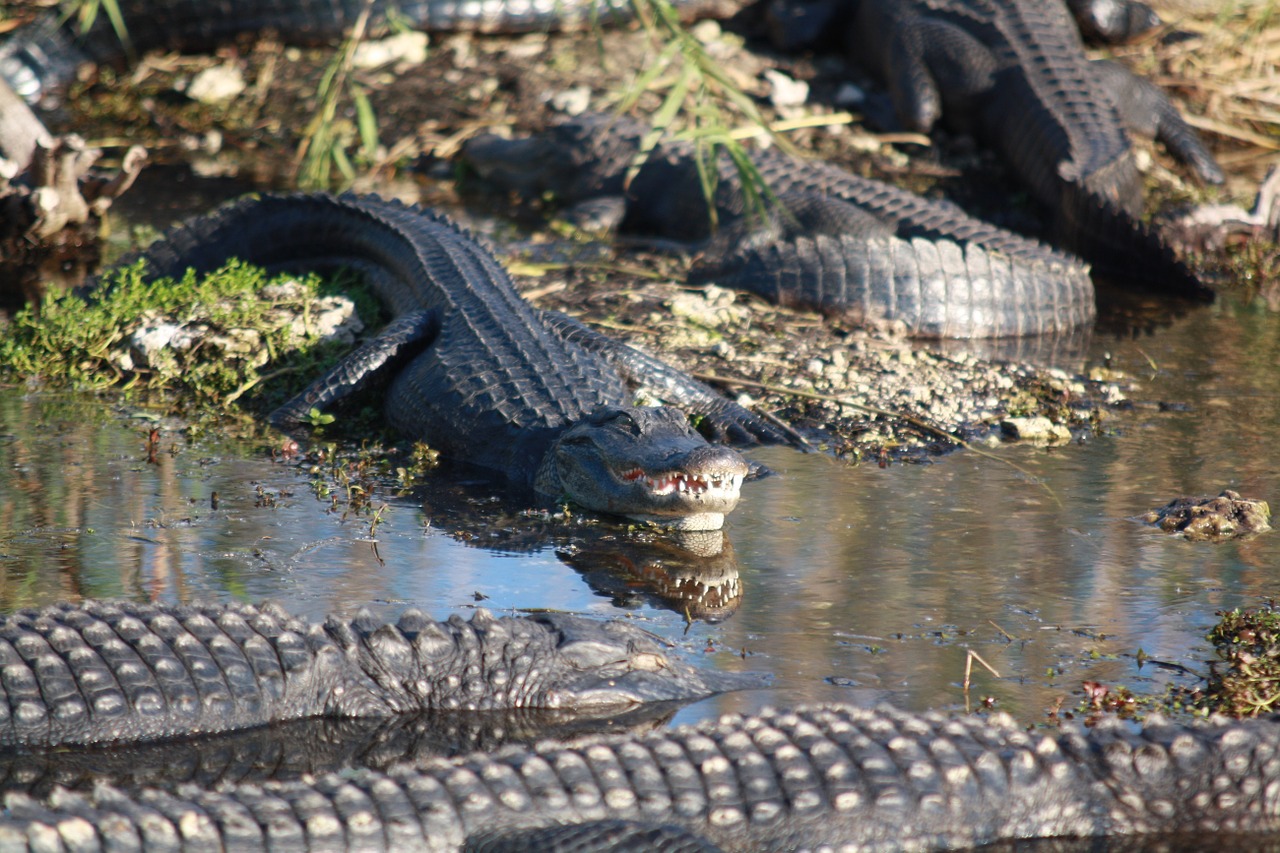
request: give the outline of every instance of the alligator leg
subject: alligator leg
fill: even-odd
[[[431,345],[438,333],[440,325],[440,313],[428,308],[400,316],[373,339],[367,342],[342,359],[336,366],[270,415],[270,422],[279,428],[288,428],[304,422],[313,408],[322,408],[346,397],[366,385],[372,376],[381,373],[385,375],[413,355]]]
[[[1091,63],[1100,86],[1106,91],[1129,130],[1157,139],[1165,145],[1171,153],[1192,169],[1200,180],[1209,184],[1221,184],[1225,179],[1222,169],[1194,130],[1186,121],[1165,93],[1153,83],[1137,76],[1121,65],[1110,60],[1097,60]]]
[[[578,345],[601,356],[623,375],[624,379],[667,404],[685,410],[688,414],[700,417],[718,441],[736,444],[787,444],[804,449],[809,444],[790,427],[770,423],[681,371],[631,347],[609,338],[562,313],[542,311],[541,316],[547,327],[564,340]]]
[[[862,2],[851,35],[863,63],[881,70],[899,119],[906,128],[928,133],[945,112],[952,123],[974,114],[973,102],[993,88],[998,65],[990,50],[981,41],[954,24],[883,3]],[[972,133],[976,128],[960,126],[956,129]]]

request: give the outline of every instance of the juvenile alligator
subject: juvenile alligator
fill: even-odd
[[[439,215],[369,196],[290,195],[243,200],[176,229],[141,255],[152,274],[179,277],[189,268],[208,273],[234,257],[269,268],[321,269],[340,265],[356,269],[397,317],[388,328],[272,417],[280,426],[305,420],[311,407],[323,407],[353,391],[375,373],[396,371],[384,399],[389,422],[404,435],[426,441],[449,458],[498,473],[511,483],[553,500],[565,498],[586,509],[689,530],[717,529],[737,503],[748,465],[734,449],[709,443],[690,426],[687,414],[701,418],[703,428],[740,443],[800,441],[796,435],[767,422],[668,365],[607,338],[565,316],[536,310],[521,298],[504,270],[488,251]],[[637,392],[668,406],[633,406]]]
[[[969,338],[1035,335],[1061,332],[1090,323],[1095,315],[1094,292],[1087,268],[1069,256],[976,219],[948,202],[927,200],[906,191],[817,162],[797,160],[774,150],[754,152],[751,160],[784,209],[764,225],[746,215],[737,169],[722,158],[715,200],[719,221],[728,225],[702,252],[691,278],[752,290],[775,301],[852,314],[857,321],[896,320],[920,337]],[[489,134],[469,141],[463,155],[484,177],[534,199],[549,191],[564,203],[626,195],[622,229],[686,241],[707,238],[710,219],[692,145],[667,142],[650,154],[625,190],[622,184],[647,129],[632,119],[593,114],[562,122],[538,137],[508,141]]]
[[[1063,0],[854,0],[848,35],[851,56],[880,76],[888,87],[900,120],[910,128],[928,132],[943,114],[958,129],[974,132],[1002,153],[1014,171],[1052,216],[1060,245],[1087,258],[1099,271],[1187,296],[1211,299],[1211,292],[1140,219],[1143,207],[1141,182],[1122,119],[1155,133],[1174,153],[1189,162],[1202,180],[1221,183],[1222,172],[1196,135],[1159,90],[1113,64],[1090,65]]]
[[[331,617],[323,624],[307,624],[272,606],[172,606],[92,601],[17,612],[0,620],[0,749],[144,742],[235,731],[275,723],[319,717],[380,718],[429,710],[538,708],[591,714],[610,707],[622,710],[647,702],[684,701],[761,684],[758,676],[702,671],[668,657],[658,638],[623,621],[600,622],[560,613],[498,619],[481,609],[467,622],[456,616],[440,623],[410,609],[394,624],[380,624],[366,612],[347,622]]]
[[[10,793],[0,825],[0,846],[7,850],[373,850],[422,851],[566,849],[608,850],[621,841],[630,850],[816,851],[881,851],[958,849],[1004,840],[1160,835],[1171,844],[1189,836],[1214,845],[1214,833],[1231,833],[1234,844],[1280,830],[1276,775],[1280,765],[1280,725],[1272,721],[1187,725],[1150,721],[1139,734],[1115,721],[1092,729],[1028,732],[1003,715],[985,719],[830,706],[739,716],[637,737],[591,739],[566,746],[549,743],[460,758],[290,782],[228,786],[212,792],[189,786],[129,794],[102,786],[89,795],[58,792],[45,802]]]

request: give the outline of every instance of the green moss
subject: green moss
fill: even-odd
[[[317,277],[270,276],[259,268],[233,261],[208,276],[187,275],[180,280],[166,279],[149,280],[140,264],[108,272],[92,301],[70,292],[51,297],[37,308],[28,308],[15,316],[0,346],[0,369],[11,378],[88,389],[115,387],[167,392],[197,404],[224,406],[256,388],[267,376],[284,375],[289,380],[274,383],[268,396],[282,402],[346,348],[322,343],[310,323],[319,298],[340,288],[345,294],[352,282],[323,282]],[[180,330],[173,343],[141,352],[133,340],[139,331],[166,327]],[[366,294],[357,306],[365,320],[376,314]]]

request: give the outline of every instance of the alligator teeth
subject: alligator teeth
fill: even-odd
[[[706,477],[679,472],[667,473],[654,476],[647,475],[642,469],[636,468],[623,473],[620,478],[626,481],[643,480],[645,486],[656,494],[663,495],[678,492],[688,494],[700,495],[712,490],[736,490],[740,488],[742,480],[741,475],[734,474],[714,475]]]

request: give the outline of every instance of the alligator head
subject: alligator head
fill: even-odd
[[[395,625],[381,624],[366,610],[350,622],[329,619],[324,630],[377,686],[344,690],[342,712],[348,716],[362,716],[359,693],[368,693],[381,705],[391,704],[398,712],[430,710],[489,710],[524,708],[594,712],[609,709],[621,711],[652,702],[689,702],[721,692],[766,687],[767,677],[757,673],[732,673],[696,668],[670,655],[670,646],[660,638],[624,620],[601,621],[562,613],[536,613],[523,618],[497,618],[480,608],[469,622],[456,615],[440,623],[415,610],[406,611]]]
[[[572,203],[595,197],[622,195],[625,173],[636,156],[644,129],[631,117],[589,114],[554,125],[545,133],[525,138],[509,139],[490,134],[480,135],[468,141],[463,148],[463,157],[481,176],[497,185],[514,191],[527,198],[535,198],[549,192],[563,203]]]
[[[737,507],[742,482],[751,469],[741,455],[731,448],[710,444],[691,427],[684,412],[672,407],[603,407],[566,429],[556,440],[543,462],[536,486],[541,493],[563,498],[590,510],[604,512],[679,530],[715,530],[721,528],[725,514]]]

